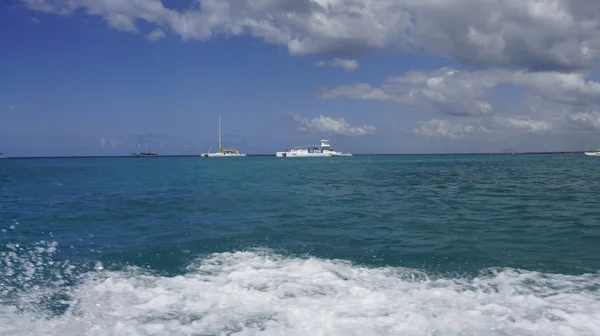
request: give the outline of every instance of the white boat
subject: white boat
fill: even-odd
[[[235,149],[231,148],[223,148],[221,145],[221,115],[219,114],[218,136],[219,152],[211,153],[210,150],[206,153],[204,153],[200,156],[208,158],[219,157],[245,157],[246,155]]]
[[[352,156],[352,154],[347,152],[337,151],[332,148],[328,140],[321,140],[321,144],[318,146],[298,146],[289,151],[276,152],[276,157],[345,157]]]
[[[4,153],[0,153],[0,159],[5,159],[6,157],[2,154]]]
[[[600,156],[600,149],[598,149],[594,152],[585,152],[583,153],[587,156]]]

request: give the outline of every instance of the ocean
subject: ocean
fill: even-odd
[[[600,160],[579,155],[463,155],[365,156],[319,159],[290,159],[259,157],[217,159],[183,158],[1,159],[0,165],[0,335],[436,335],[544,335],[600,335]]]

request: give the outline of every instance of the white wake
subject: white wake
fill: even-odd
[[[0,335],[296,335],[300,336],[335,335],[541,335],[600,335],[600,274],[574,276],[520,271],[512,269],[487,270],[476,278],[430,278],[422,272],[400,268],[366,268],[342,261],[285,257],[266,250],[256,250],[249,252],[222,253],[203,258],[192,264],[184,275],[172,277],[158,276],[142,269],[132,268],[117,272],[106,271],[100,267],[83,275],[76,285],[66,286],[59,277],[52,278],[60,285],[30,286],[16,293],[5,288],[5,295],[18,300],[0,305]],[[61,288],[66,311],[53,314],[36,300],[36,296],[46,296]],[[41,267],[47,260],[39,257],[40,266],[33,262],[26,267]],[[5,253],[3,267],[8,260],[14,270],[14,262]],[[32,270],[31,277],[41,276]]]

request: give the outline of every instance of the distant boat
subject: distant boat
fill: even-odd
[[[203,157],[209,158],[218,157],[245,157],[246,155],[235,149],[231,148],[223,148],[221,144],[221,115],[219,114],[218,134],[218,138],[219,152],[213,153],[210,152],[210,147],[208,152],[201,155]]]
[[[329,140],[321,140],[321,146],[298,146],[289,151],[280,152],[276,152],[276,157],[343,157],[354,156],[350,153],[334,150],[331,146]]]
[[[2,154],[4,153],[0,153],[0,159],[5,159],[6,157]]]
[[[598,149],[594,152],[585,152],[583,153],[587,156],[600,156],[600,149]]]
[[[147,145],[148,151],[146,152],[135,152],[135,151],[131,153],[133,156],[140,157],[154,157],[158,156],[158,154],[154,152],[150,151],[150,147],[152,134],[150,133],[148,138]],[[140,143],[138,142],[134,148],[135,148],[139,147]]]

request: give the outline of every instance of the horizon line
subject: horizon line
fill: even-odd
[[[516,152],[512,153],[500,152],[476,152],[468,153],[470,152],[462,153],[361,153],[353,154],[353,156],[423,156],[430,155],[428,156],[441,155],[532,155],[555,154],[580,154],[586,151],[547,151],[549,152],[540,151],[538,152]],[[38,159],[67,158],[148,158],[146,157],[137,157],[130,155],[58,155],[56,156],[13,156],[11,157],[7,156],[3,159]],[[159,155],[152,158],[169,157],[173,158],[178,157],[195,157],[202,158],[201,154],[168,154],[166,155]],[[263,157],[276,157],[276,154],[246,154],[246,156]]]

